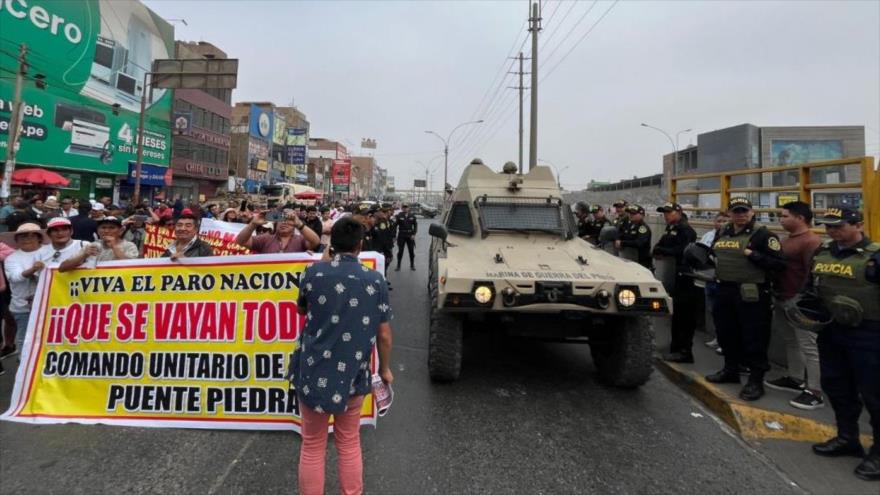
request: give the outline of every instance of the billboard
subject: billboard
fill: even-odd
[[[286,141],[287,128],[286,124],[286,120],[279,115],[275,114],[273,120],[273,124],[272,143],[279,145],[285,145]]]
[[[771,154],[773,166],[782,166],[840,159],[843,158],[843,144],[841,140],[775,140],[771,140]]]
[[[16,56],[20,44],[27,44],[28,70],[22,90],[23,122],[17,161],[22,164],[39,165],[120,175],[128,174],[128,161],[136,159],[138,119],[141,99],[145,92],[144,79],[154,60],[170,58],[174,53],[174,28],[138,1],[83,0],[75,2],[62,0],[5,1],[0,11],[0,43],[5,49],[0,52],[0,73],[15,74],[18,67]],[[167,167],[170,159],[172,93],[158,88],[147,102],[145,115],[144,160]],[[2,77],[0,81],[0,153],[5,154],[11,106],[15,83],[14,78]],[[42,75],[46,88],[38,88],[34,81],[35,75]]]
[[[274,132],[273,125],[272,113],[264,111],[262,108],[252,104],[250,109],[249,126],[250,135],[268,142],[272,140],[273,130]]]
[[[302,165],[306,163],[307,157],[307,129],[303,128],[287,128],[286,146],[288,161],[290,163],[298,165]]]
[[[348,192],[351,180],[351,159],[342,159],[340,160],[333,160],[331,176],[332,176],[333,191],[338,192]]]

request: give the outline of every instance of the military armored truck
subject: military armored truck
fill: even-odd
[[[661,285],[646,268],[608,253],[577,237],[576,223],[550,169],[541,165],[522,175],[514,164],[508,163],[497,173],[476,159],[464,171],[459,184],[446,203],[441,223],[432,223],[428,290],[431,297],[428,364],[430,377],[436,381],[455,381],[461,373],[463,333],[488,328],[502,328],[506,333],[558,341],[588,343],[600,378],[611,385],[632,389],[646,382],[652,370],[653,317],[668,317],[672,311],[672,300]]]

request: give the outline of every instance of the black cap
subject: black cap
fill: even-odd
[[[678,203],[672,202],[667,202],[662,206],[658,207],[656,211],[665,213],[675,211],[682,212],[682,207]]]
[[[728,210],[731,211],[746,209],[744,210],[752,210],[752,204],[747,198],[743,197],[732,197],[728,204]]]
[[[117,225],[122,226],[122,220],[116,217],[112,216],[106,216],[96,221],[96,223],[99,227],[101,224],[108,223],[112,223]]]
[[[628,202],[625,200],[620,199],[620,200],[615,201],[612,206],[615,207],[624,207],[628,205]]]
[[[635,204],[631,204],[633,205],[628,205],[625,210],[627,213],[631,213],[632,214],[636,213],[644,215],[645,214],[645,210],[642,206]]]
[[[815,223],[819,225],[823,224],[828,225],[839,225],[845,222],[848,223],[858,223],[863,221],[863,215],[857,210],[846,207],[832,207],[827,209],[823,215],[815,219]]]

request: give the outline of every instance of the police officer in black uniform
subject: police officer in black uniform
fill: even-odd
[[[415,255],[414,251],[415,247],[415,237],[418,226],[416,218],[409,210],[408,204],[402,204],[402,211],[396,215],[397,241],[398,250],[396,271],[399,271],[403,256],[403,246],[407,247],[409,254],[411,270],[415,271],[414,261]]]
[[[733,197],[727,205],[732,221],[723,228],[715,238],[712,247],[715,258],[718,289],[713,315],[719,342],[724,354],[724,369],[705,378],[712,383],[740,383],[739,369],[741,365],[747,365],[750,371],[748,382],[740,391],[739,396],[742,400],[755,401],[764,395],[763,376],[769,368],[768,351],[772,318],[771,273],[785,269],[785,263],[778,237],[763,226],[756,225],[751,203],[746,197]]]
[[[627,205],[628,220],[622,223],[619,240],[615,241],[615,247],[618,251],[622,251],[627,248],[634,249],[636,253],[634,259],[632,259],[648,269],[652,269],[651,244],[651,230],[644,221],[645,209],[639,205]]]
[[[610,220],[605,215],[604,208],[600,205],[592,205],[590,211],[592,218],[587,222],[586,231],[586,240],[595,245],[599,245],[600,234],[603,228],[612,224]]]
[[[627,201],[622,199],[615,201],[612,205],[615,211],[615,215],[611,222],[614,226],[621,230],[629,220],[629,215],[627,211],[627,207],[629,206]]]
[[[666,259],[675,265],[675,277],[672,295],[674,302],[674,310],[671,325],[671,334],[670,353],[664,355],[663,359],[670,362],[693,363],[692,345],[696,324],[696,315],[702,313],[703,292],[694,285],[694,279],[686,274],[690,271],[683,261],[684,250],[690,244],[696,241],[697,237],[695,230],[690,226],[681,206],[673,202],[669,202],[657,208],[657,212],[663,213],[667,225],[664,234],[654,247],[652,253],[655,259]]]
[[[385,271],[387,277],[387,271],[393,259],[394,233],[393,227],[389,220],[390,206],[383,204],[374,214],[375,223],[372,235],[375,247],[385,256]]]
[[[820,330],[817,339],[820,363],[822,389],[834,409],[837,426],[837,436],[825,442],[812,446],[814,453],[825,456],[865,456],[859,440],[859,419],[863,404],[868,411],[873,432],[873,444],[868,454],[854,471],[857,477],[871,481],[880,481],[880,243],[873,242],[863,234],[863,218],[860,212],[847,208],[830,208],[815,223],[825,225],[827,234],[833,240],[820,247],[813,259],[810,284],[834,319]]]
[[[577,225],[578,237],[586,239],[588,232],[588,226],[590,222],[589,213],[590,215],[589,206],[586,202],[580,201],[575,204],[575,215],[577,219]]]

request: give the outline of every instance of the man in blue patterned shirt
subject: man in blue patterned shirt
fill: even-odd
[[[363,473],[359,432],[360,414],[364,396],[371,391],[370,361],[373,345],[377,346],[379,358],[379,375],[389,385],[393,380],[390,364],[392,337],[390,324],[391,314],[387,286],[381,273],[363,266],[357,257],[362,247],[364,233],[362,225],[353,219],[346,217],[335,222],[331,230],[331,260],[317,263],[306,269],[301,279],[298,309],[307,318],[300,340],[300,346],[292,361],[292,381],[300,402],[302,418],[302,442],[299,466],[299,489],[302,494],[323,493],[328,423],[331,414],[334,418],[334,434],[337,451],[340,485],[344,493],[361,493],[363,489]]]

